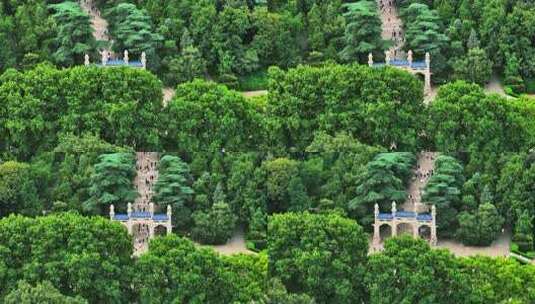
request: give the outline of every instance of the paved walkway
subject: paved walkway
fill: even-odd
[[[96,40],[105,41],[110,41],[110,38],[108,34],[108,22],[102,18],[100,12],[92,0],[80,0],[79,3],[83,10],[90,15],[92,24],[94,30],[93,34]]]
[[[431,176],[434,169],[434,163],[438,154],[437,152],[423,152],[418,154],[417,164],[413,172],[412,180],[407,191],[408,195],[407,200],[402,204],[401,208],[405,211],[420,212],[429,212],[429,207],[422,203],[422,196],[423,190],[427,184],[428,181]]]
[[[158,165],[159,157],[157,152],[136,152],[136,167],[137,173],[134,180],[134,184],[138,192],[138,196],[133,205],[133,212],[149,212],[154,192],[153,187],[158,178]],[[148,249],[149,237],[149,227],[145,225],[140,225],[135,227],[133,232],[134,245],[134,254],[138,255],[144,252]]]
[[[266,95],[268,94],[268,90],[260,90],[256,91],[248,91],[242,92],[242,95],[245,97],[249,98],[253,97]]]
[[[164,107],[166,107],[170,100],[174,97],[175,93],[175,90],[172,88],[163,88],[163,103]]]
[[[389,40],[393,42],[393,46],[389,49],[392,59],[405,59],[406,55],[403,49],[404,42],[405,40],[403,30],[403,24],[401,18],[399,17],[397,8],[395,4],[396,0],[376,0],[378,7],[380,11],[380,16],[382,23],[382,38],[385,40]]]
[[[202,246],[211,248],[221,254],[225,255],[229,255],[241,253],[252,254],[256,254],[255,252],[251,251],[246,248],[246,243],[243,230],[239,229],[235,233],[233,237],[225,244],[221,245],[212,245],[210,246],[206,245],[202,245]]]
[[[502,233],[497,240],[496,240],[489,246],[482,247],[470,246],[466,246],[459,242],[454,240],[439,240],[437,246],[438,248],[442,248],[447,249],[455,255],[461,257],[480,255],[494,257],[505,257],[509,256],[511,239],[511,234],[509,231],[505,231],[505,233]]]

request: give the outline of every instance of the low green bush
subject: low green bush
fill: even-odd
[[[239,84],[238,88],[242,91],[252,91],[265,90],[268,88],[268,84],[269,78],[266,70],[261,70],[239,78]]]

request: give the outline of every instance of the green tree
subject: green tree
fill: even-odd
[[[459,224],[459,228],[457,231],[457,236],[463,243],[468,245],[487,246],[491,244],[497,237],[502,227],[504,220],[499,214],[495,206],[490,203],[485,203],[480,205],[476,213],[472,214],[465,212],[460,213],[458,217]]]
[[[191,211],[192,206],[188,202],[191,196],[194,192],[189,185],[189,180],[191,179],[188,165],[180,159],[180,157],[169,155],[164,155],[159,162],[159,175],[154,187],[155,196],[154,197],[154,201],[162,208],[168,205],[172,207],[174,214],[173,219],[176,225],[183,227],[192,222],[190,218],[192,210]]]
[[[18,284],[17,289],[12,290],[4,299],[3,303],[8,304],[35,304],[39,303],[62,304],[87,304],[87,301],[80,297],[69,297],[61,294],[50,282],[46,281],[33,286],[24,281],[20,281]]]
[[[269,275],[280,279],[290,293],[305,293],[315,298],[318,303],[350,303],[365,302],[367,298],[367,292],[363,285],[364,267],[368,250],[368,243],[367,238],[361,227],[355,222],[335,214],[317,215],[306,213],[291,213],[277,214],[270,218],[268,225],[268,233]]]
[[[58,32],[55,41],[57,48],[53,56],[56,62],[64,66],[69,66],[77,63],[79,64],[83,62],[83,58],[85,54],[89,54],[91,50],[95,48],[96,42],[93,36],[90,17],[87,13],[83,11],[78,3],[67,1],[61,3],[48,6],[55,11],[53,17],[58,24]]]
[[[210,210],[206,211],[197,211],[193,214],[194,226],[192,233],[193,238],[205,244],[225,244],[233,235],[237,219],[230,208],[228,204],[222,201],[218,201],[213,204]]]
[[[223,260],[225,263],[225,270],[231,273],[233,277],[231,282],[235,289],[240,291],[235,294],[235,301],[242,303],[255,302],[264,298],[267,286],[268,259],[267,254],[262,253],[257,255],[247,254],[235,254],[228,256],[222,256]]]
[[[461,192],[464,182],[463,167],[461,163],[453,157],[445,155],[439,155],[435,161],[434,172],[425,187],[422,198],[423,202],[429,205],[435,205],[439,216],[437,222],[440,234],[445,235],[450,235],[456,226],[455,218],[461,206]]]
[[[356,189],[356,195],[352,200],[348,202],[348,207],[365,226],[373,222],[373,209],[375,204],[379,204],[382,210],[390,210],[391,203],[394,201],[400,203],[404,201],[407,195],[406,190],[412,168],[416,162],[414,154],[407,152],[397,152],[393,153],[380,153],[371,161],[366,165],[366,170],[359,178]]]
[[[139,302],[144,303],[151,303],[155,301],[159,303],[232,303],[234,299],[240,297],[240,291],[235,289],[236,285],[233,280],[238,279],[231,273],[225,270],[225,263],[215,252],[209,249],[196,247],[191,241],[174,235],[153,239],[149,245],[149,251],[138,259],[134,267],[133,289],[137,291]]]
[[[27,215],[38,215],[42,210],[42,203],[39,199],[37,190],[30,165],[13,161],[8,161],[4,163],[0,163],[0,218],[13,213]]]
[[[139,9],[133,4],[129,3],[120,3],[105,11],[105,15],[110,22],[110,33],[114,40],[113,49],[120,53],[124,50],[129,50],[130,53],[139,55],[143,52],[146,52],[148,58],[152,58],[147,62],[152,65],[156,58],[156,54],[155,50],[163,39],[162,36],[154,31],[152,25],[152,20],[145,10]]]
[[[288,293],[286,288],[279,279],[275,278],[269,280],[267,291],[265,299],[262,303],[269,304],[315,304],[316,302],[315,300],[306,294],[296,294]]]
[[[10,216],[0,220],[0,289],[0,298],[16,288],[19,281],[24,279],[31,285],[47,280],[62,294],[69,297],[78,296],[97,302],[129,303],[131,281],[132,241],[123,225],[101,217],[86,217],[71,213],[65,213],[33,218]],[[37,286],[30,294],[43,289],[46,285],[41,287]]]
[[[82,66],[59,70],[49,65],[40,65],[34,69],[22,72],[11,70],[3,74],[0,79],[0,99],[4,101],[0,105],[0,137],[3,139],[1,145],[20,159],[28,159],[41,151],[51,151],[58,145],[59,134],[70,133],[76,136],[82,136],[87,133],[98,135],[102,140],[115,145],[133,147],[137,150],[150,150],[158,148],[159,134],[161,130],[162,92],[161,82],[154,75],[143,69],[122,68],[106,69]]]
[[[299,174],[300,169],[298,161],[293,160],[286,158],[278,158],[263,162],[261,169],[265,177],[265,186],[266,196],[268,200],[268,213],[285,212],[291,210],[297,210],[304,208],[308,205],[308,199],[307,194]]]
[[[446,62],[444,54],[448,41],[448,37],[443,33],[444,31],[441,26],[440,18],[436,10],[431,10],[426,4],[418,3],[413,3],[401,11],[406,26],[405,39],[405,49],[413,51],[417,57],[423,57],[426,52],[430,52],[432,60],[431,64],[434,73],[442,73],[446,67]]]
[[[45,169],[50,171],[49,181],[40,182],[53,189],[49,197],[50,203],[58,201],[64,202],[64,209],[82,211],[83,203],[90,198],[89,190],[91,186],[91,176],[94,172],[94,166],[98,161],[98,156],[107,153],[123,153],[134,152],[129,148],[120,147],[107,143],[95,135],[87,134],[80,136],[76,136],[72,134],[63,134],[59,136],[57,147],[53,151],[54,159],[50,161],[46,160],[41,161],[34,159],[31,165],[35,168]]]
[[[91,213],[100,214],[107,214],[109,206],[113,204],[119,209],[124,209],[126,204],[135,200],[137,193],[134,188],[133,182],[136,172],[134,164],[134,155],[130,153],[115,153],[111,154],[104,154],[99,157],[99,161],[94,167],[94,171],[91,177],[91,186],[89,190],[90,198],[84,204],[84,208]]]
[[[535,295],[531,290],[535,283],[535,268],[531,265],[524,265],[519,263],[513,259],[507,258],[493,258],[481,256],[476,256],[459,260],[462,266],[461,271],[461,275],[467,275],[469,279],[468,286],[471,286],[472,291],[470,303],[480,304],[487,303],[532,303],[535,299]]]
[[[253,12],[253,26],[257,30],[250,47],[254,48],[259,58],[260,63],[264,66],[276,65],[282,67],[291,67],[302,61],[301,50],[300,46],[297,40],[300,23],[299,18],[286,13],[284,14],[272,13],[262,8],[256,8]]]
[[[190,83],[179,85],[176,90],[174,99],[170,101],[163,116],[165,123],[163,139],[166,149],[172,151],[178,151],[190,154],[199,151],[213,152],[230,151],[241,151],[258,147],[257,145],[263,138],[259,114],[253,105],[237,92],[231,91],[223,86],[210,82],[196,80]]]
[[[269,69],[270,85],[267,106],[267,112],[273,140],[272,146],[283,145],[289,149],[302,152],[310,145],[316,132],[325,132],[330,135],[343,132],[368,145],[378,145],[389,148],[394,145],[401,151],[410,151],[414,149],[422,127],[420,119],[424,113],[422,99],[423,88],[417,79],[398,69],[391,68],[377,69],[355,65],[347,66],[327,64],[318,67],[302,66],[286,71],[273,67]]]
[[[428,109],[429,117],[426,133],[433,142],[434,150],[445,152],[452,152],[465,151],[475,155],[482,153],[486,155],[508,151],[519,151],[529,148],[534,137],[535,128],[532,127],[531,110],[532,104],[508,99],[495,95],[486,95],[478,85],[459,81],[442,86],[437,96]],[[443,122],[437,125],[435,121]]]
[[[340,57],[347,62],[362,62],[371,52],[382,53],[386,46],[385,42],[381,37],[381,21],[378,12],[376,2],[363,0],[357,2],[344,4],[346,11],[344,14],[346,21],[344,38],[345,44],[344,48],[340,53]]]
[[[167,66],[169,70],[166,79],[166,83],[174,86],[178,84],[190,81],[196,78],[203,78],[206,71],[206,64],[199,50],[193,44],[193,43],[187,28],[182,36],[180,45],[181,47],[180,56],[171,59]]]
[[[397,238],[393,238],[386,241],[384,251],[370,256],[365,281],[370,293],[370,304],[404,303],[434,303],[438,304],[459,303],[469,303],[470,288],[467,276],[460,273],[461,263],[448,251],[431,249],[425,241],[420,239],[414,239],[408,235]]]
[[[492,73],[492,63],[483,49],[477,48],[471,48],[468,52],[467,57],[457,60],[454,66],[455,78],[460,79],[479,84],[479,85],[483,85],[489,81]]]
[[[533,216],[530,216],[526,210],[519,216],[515,226],[515,232],[513,237],[513,241],[518,245],[520,250],[527,252],[532,251],[534,247],[533,240]]]

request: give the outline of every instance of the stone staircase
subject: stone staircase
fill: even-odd
[[[134,212],[151,212],[150,206],[154,193],[154,185],[158,178],[158,166],[159,156],[157,152],[136,152],[136,167],[137,173],[134,182],[136,188],[138,192],[138,196],[135,201],[132,207]],[[148,245],[150,236],[149,227],[146,225],[139,225],[133,232],[135,254],[139,254],[144,252],[148,249]]]
[[[403,30],[403,25],[402,21],[399,16],[397,8],[395,4],[396,0],[376,0],[378,7],[380,11],[380,15],[382,23],[382,38],[385,40],[389,40],[393,42],[392,46],[389,50],[392,60],[398,59],[402,60],[406,59],[407,55],[403,50],[405,40]]]

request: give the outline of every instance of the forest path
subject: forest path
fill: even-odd
[[[485,91],[488,93],[495,93],[504,96],[509,97],[511,97],[506,94],[503,86],[500,80],[497,75],[493,75],[490,80],[485,86]]]
[[[244,96],[244,97],[249,98],[266,95],[268,94],[268,90],[258,90],[256,91],[245,91],[240,93]]]
[[[401,207],[404,211],[409,211],[421,213],[422,212],[428,212],[428,206],[422,203],[422,194],[424,189],[433,173],[435,160],[438,155],[438,152],[423,152],[418,155],[417,165],[413,172],[412,180],[407,191],[408,193],[408,197]]]
[[[208,247],[223,255],[230,255],[242,253],[247,254],[256,254],[256,252],[251,251],[246,248],[246,242],[244,233],[242,229],[237,229],[231,239],[225,244],[221,245],[201,245],[204,247]]]
[[[105,19],[101,17],[101,13],[96,6],[92,0],[80,0],[79,3],[83,10],[90,15],[92,24],[94,30],[93,34],[96,40],[101,41],[111,41],[108,32],[108,23]]]
[[[478,255],[494,257],[505,257],[509,256],[510,250],[511,236],[511,232],[508,230],[504,230],[495,241],[494,240],[490,246],[481,247],[471,246],[466,246],[459,242],[455,240],[439,240],[437,246],[439,248],[443,248],[447,249],[455,255],[461,257],[473,256]]]
[[[133,212],[150,212],[150,206],[154,193],[153,187],[158,178],[158,166],[159,156],[157,152],[136,152],[136,167],[137,173],[134,182],[138,195],[133,205]],[[133,228],[134,254],[138,255],[147,251],[150,237],[149,228],[146,224],[141,224]]]
[[[394,59],[405,59],[406,55],[403,49],[404,41],[403,24],[401,19],[399,16],[397,8],[395,4],[395,0],[376,0],[378,7],[380,11],[380,16],[382,23],[382,38],[385,40],[390,40],[394,43],[389,50],[393,60]]]

